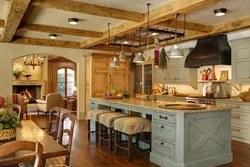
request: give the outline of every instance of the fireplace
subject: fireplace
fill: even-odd
[[[37,99],[41,99],[41,85],[14,85],[13,88],[13,93],[22,94],[29,98]]]
[[[27,95],[25,96],[30,96],[35,99],[42,99],[43,96],[45,96],[45,81],[37,80],[13,80],[13,93],[17,93],[19,94],[23,93]]]

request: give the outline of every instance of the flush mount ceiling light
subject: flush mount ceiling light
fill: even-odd
[[[214,12],[215,15],[218,16],[224,16],[227,10],[226,8],[218,8],[220,9],[215,9]]]
[[[184,56],[184,55],[179,44],[177,42],[177,19],[179,15],[177,12],[175,15],[174,13],[175,23],[175,42],[173,46],[171,47],[170,52],[169,58],[183,58]]]
[[[57,34],[49,34],[49,38],[54,39],[56,39],[57,38]]]
[[[129,41],[123,41],[123,44],[129,44]]]
[[[79,20],[80,19],[74,18],[69,18],[68,20],[69,24],[73,25],[77,25]]]

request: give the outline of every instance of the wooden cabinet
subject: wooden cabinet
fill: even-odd
[[[169,60],[167,70],[162,70],[157,68],[157,83],[160,84],[164,83],[167,84],[188,84],[192,86],[193,88],[197,88],[197,69],[195,68],[186,68],[184,67],[185,63],[185,58],[173,59],[173,58]],[[185,57],[186,57],[190,51],[190,49],[185,49],[183,50]]]
[[[246,39],[243,39],[239,40],[231,41],[232,47],[232,83],[237,84],[248,84],[250,81],[250,38]]]
[[[250,144],[250,103],[246,102],[228,102],[224,100],[217,100],[217,105],[220,106],[230,105],[239,106],[239,108],[236,108],[232,109],[231,118],[231,138],[234,140]]]
[[[92,54],[85,57],[85,95],[86,103],[85,101],[86,108],[85,108],[87,112],[89,108],[88,103],[88,98],[93,97],[102,97],[108,89],[115,89],[119,92],[123,92],[128,89],[129,81],[128,62],[123,63],[119,62],[120,63],[120,67],[114,68],[109,66],[111,61],[113,60],[113,55],[93,54]]]
[[[136,65],[135,78],[135,93],[138,94],[147,94],[149,89],[151,92],[152,88],[152,65],[151,63],[149,64],[138,64]]]

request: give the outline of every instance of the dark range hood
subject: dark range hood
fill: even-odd
[[[215,65],[231,65],[231,48],[227,40],[227,36],[225,35],[218,35],[216,36],[199,39],[198,40],[196,46],[188,55],[185,61],[185,67],[188,68],[198,68],[202,66]]]

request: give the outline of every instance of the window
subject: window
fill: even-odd
[[[74,70],[73,70],[69,68],[62,68],[60,69],[59,69],[57,73],[58,73],[58,92],[63,96],[72,96],[74,92],[73,89],[73,88],[75,84],[75,74]]]

